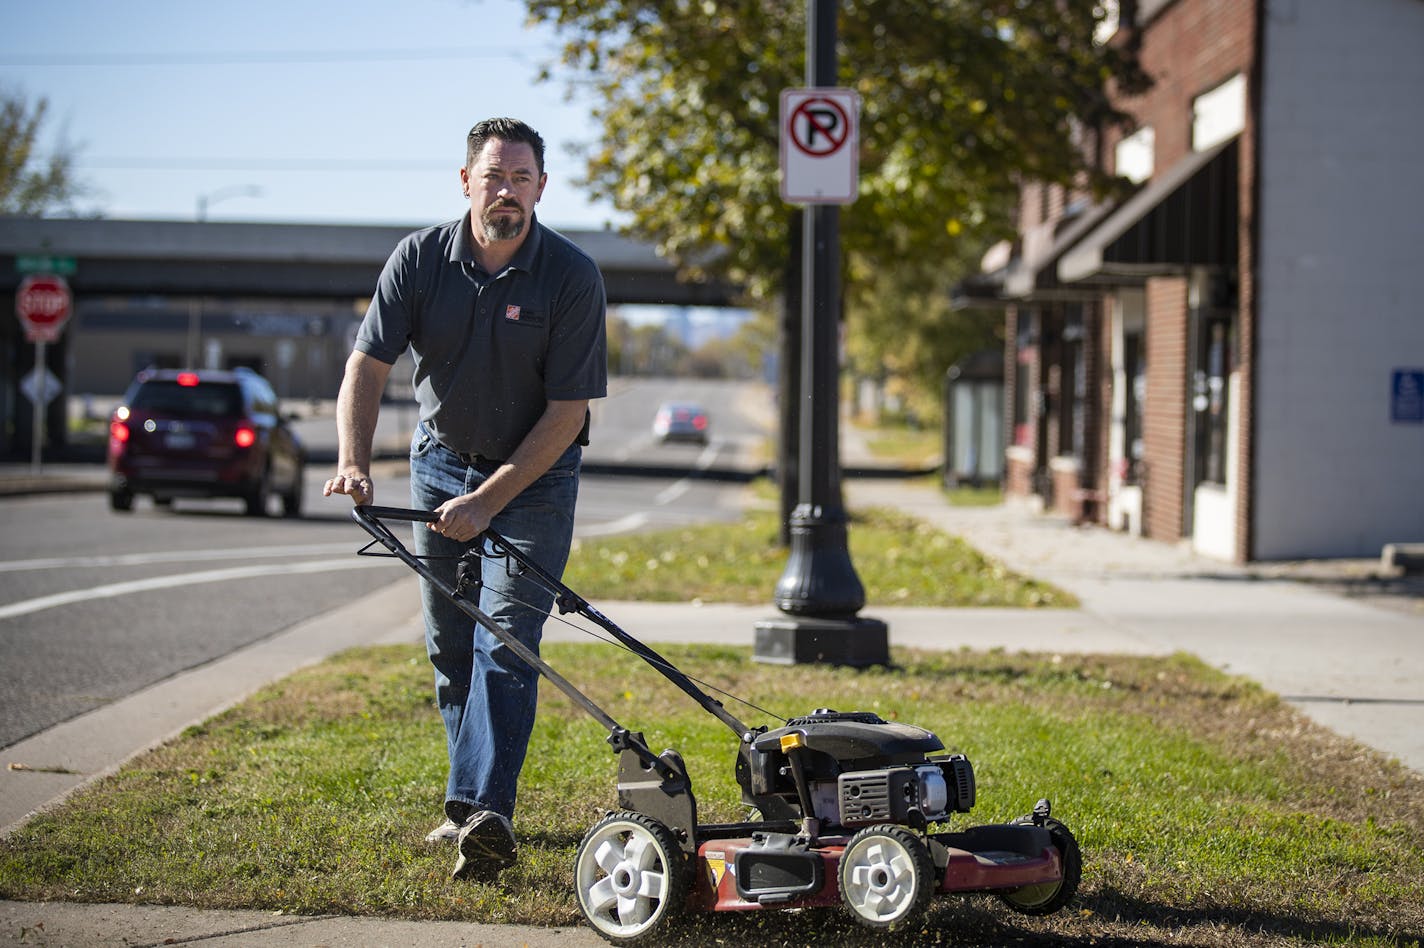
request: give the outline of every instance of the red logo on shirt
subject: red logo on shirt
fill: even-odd
[[[520,319],[521,307],[517,305],[507,305],[505,313],[505,319],[512,321],[517,321]]]

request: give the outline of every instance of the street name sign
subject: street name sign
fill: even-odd
[[[15,271],[20,274],[48,274],[66,276],[73,276],[77,271],[77,259],[69,256],[57,256],[38,254],[20,255],[15,258]]]
[[[783,90],[780,101],[780,127],[781,197],[790,204],[848,204],[855,201],[858,190],[858,133],[860,102],[856,91],[844,88],[817,87]]]

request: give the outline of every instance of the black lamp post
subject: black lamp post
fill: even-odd
[[[798,502],[790,517],[790,554],[787,567],[775,588],[774,604],[786,615],[756,623],[754,658],[759,661],[788,664],[815,662],[861,666],[888,663],[888,630],[884,622],[856,615],[865,603],[864,588],[852,564],[847,543],[847,517],[841,494],[839,439],[839,205],[818,203],[804,212],[801,357],[801,402],[799,415]],[[808,80],[811,87],[834,87],[837,83],[835,0],[809,0],[807,23]]]

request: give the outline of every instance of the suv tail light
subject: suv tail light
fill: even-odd
[[[112,421],[110,427],[110,436],[112,440],[120,444],[126,443],[130,437],[130,429],[126,423],[119,421]]]
[[[244,424],[238,427],[235,432],[234,437],[235,444],[240,448],[251,448],[256,441],[256,433],[254,428],[248,425]]]

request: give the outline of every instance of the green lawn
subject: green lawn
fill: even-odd
[[[783,717],[828,705],[928,726],[976,765],[979,804],[966,822],[997,822],[1023,814],[1043,795],[1076,834],[1084,851],[1084,882],[1074,905],[1047,920],[1016,916],[988,897],[936,899],[922,933],[883,940],[834,911],[706,917],[688,944],[997,944],[1417,945],[1424,918],[1424,780],[1310,724],[1272,695],[1182,656],[1163,659],[895,651],[895,667],[864,670],[760,665],[742,647],[668,647],[667,656],[694,675]],[[123,901],[569,926],[579,921],[570,875],[573,852],[584,831],[614,804],[615,761],[599,728],[555,689],[545,686],[517,818],[522,860],[495,885],[451,882],[452,849],[429,849],[420,838],[437,819],[444,776],[444,740],[432,703],[428,662],[415,646],[357,649],[287,678],[73,797],[0,843],[0,898]],[[704,821],[742,819],[733,773],[734,735],[625,652],[593,643],[548,645],[547,658],[628,727],[645,730],[654,749],[676,746],[688,760]],[[780,723],[733,704],[747,723]]]

